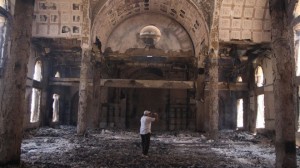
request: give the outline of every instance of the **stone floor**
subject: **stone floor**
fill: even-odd
[[[128,131],[112,129],[108,130],[89,130],[87,134],[83,137],[77,136],[75,127],[65,126],[61,126],[57,129],[49,128],[42,128],[30,131],[25,134],[22,146],[22,165],[17,167],[34,168],[91,168],[128,167],[132,168],[139,167],[164,167],[217,168],[221,167],[232,168],[270,168],[274,167],[275,161],[275,151],[271,139],[261,135],[253,135],[245,132],[237,131],[220,131],[220,140],[214,141],[207,139],[205,135],[200,133],[188,131],[168,132],[154,132],[151,138],[151,144],[149,152],[149,157],[142,157],[141,152],[140,138],[137,131]],[[298,166],[300,162],[300,151],[297,149]]]

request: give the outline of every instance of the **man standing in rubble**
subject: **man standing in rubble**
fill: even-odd
[[[144,114],[141,118],[140,135],[141,135],[142,143],[142,148],[143,156],[147,157],[148,152],[150,143],[151,129],[151,123],[155,121],[158,121],[158,114],[156,113],[151,113],[150,111],[146,110],[145,109]]]

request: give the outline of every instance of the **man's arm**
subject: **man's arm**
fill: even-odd
[[[156,113],[152,113],[152,117],[155,118],[155,121],[158,121],[158,114]]]

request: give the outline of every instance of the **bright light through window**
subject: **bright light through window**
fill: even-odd
[[[6,9],[6,0],[0,0],[0,6],[5,9]]]
[[[300,7],[299,2],[296,6],[296,7],[294,11],[294,17],[296,17],[300,15]]]
[[[296,57],[295,55],[296,59],[296,76],[300,76],[300,46],[299,41],[300,43],[299,39],[300,41],[299,35],[300,37],[300,33],[298,30],[297,33],[297,37],[298,45],[296,46],[298,51]]]
[[[34,76],[33,74],[33,79],[37,81],[41,81],[42,77],[42,71],[41,73],[42,70],[41,65],[42,67],[41,62],[42,61],[37,61],[35,65]]]
[[[262,68],[259,66],[258,66],[255,73],[255,80],[257,87],[262,87],[264,83],[264,77]]]
[[[265,108],[264,103],[264,95],[259,95],[257,98],[257,115],[256,128],[265,128],[265,124],[264,109]]]
[[[242,82],[242,77],[240,76],[238,76],[236,80],[238,82]]]
[[[53,110],[52,122],[58,122],[59,120],[59,95],[57,94],[53,94],[53,102],[52,106]]]
[[[40,105],[41,91],[37,89],[33,88],[32,90],[31,101],[31,106],[30,121],[31,123],[38,122],[39,120],[40,109]]]
[[[56,78],[60,78],[60,73],[57,71],[55,75]]]
[[[237,126],[238,128],[242,128],[243,126],[243,111],[244,113],[243,108],[243,99],[238,99],[237,102]]]

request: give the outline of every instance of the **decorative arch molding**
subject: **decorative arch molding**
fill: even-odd
[[[102,42],[103,48],[106,48],[106,44],[111,34],[116,27],[122,22],[133,16],[139,15],[145,13],[155,13],[164,16],[169,17],[173,19],[184,28],[191,38],[193,45],[195,49],[195,55],[200,52],[203,46],[208,45],[208,39],[209,33],[207,23],[204,16],[202,11],[198,7],[199,4],[195,4],[194,0],[178,0],[174,1],[148,0],[133,1],[131,0],[112,0],[108,1],[99,3],[101,7],[98,6],[94,8],[100,11],[93,11],[92,24],[92,39],[95,39],[96,36],[100,37]]]
[[[150,14],[146,13],[142,13],[144,14],[135,15],[127,19],[122,22],[111,31],[112,32],[105,43],[106,43],[106,48],[110,48],[113,51],[117,51],[121,53],[125,53],[129,48],[145,48],[145,44],[141,37],[140,33],[143,28],[150,25],[157,27],[161,33],[161,37],[159,41],[154,44],[157,49],[161,49],[166,52],[171,51],[182,52],[180,51],[190,52],[194,54],[195,48],[194,50],[194,45],[191,38],[188,33],[178,22],[173,19],[169,17],[163,16],[160,14],[154,13]]]

